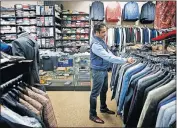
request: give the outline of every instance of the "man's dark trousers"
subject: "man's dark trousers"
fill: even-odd
[[[105,71],[97,70],[92,69],[92,77],[93,81],[91,94],[90,97],[90,116],[97,116],[96,109],[97,98],[99,95],[100,93],[100,102],[101,100],[100,110],[102,110],[107,109],[106,100],[106,95],[108,88],[108,74],[106,70]]]

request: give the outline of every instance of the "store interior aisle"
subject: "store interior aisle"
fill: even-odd
[[[99,117],[103,119],[105,122],[105,124],[97,124],[89,120],[89,101],[90,91],[86,91],[82,92],[78,91],[56,91],[54,92],[47,92],[52,102],[53,107],[54,109],[55,115],[57,119],[59,127],[122,127],[122,121],[119,116],[113,115],[103,114],[99,112],[100,103],[99,96],[97,103],[98,103],[97,108],[97,112]],[[111,97],[112,93],[109,88],[109,90],[107,94],[107,104],[109,108],[110,109],[116,111],[116,105],[115,100],[111,101]],[[111,77],[109,72],[109,82]]]

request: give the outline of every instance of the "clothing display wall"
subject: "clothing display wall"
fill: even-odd
[[[166,70],[160,67],[156,66],[150,60],[146,60],[142,61],[142,60],[137,58],[135,62],[132,64],[117,65],[115,64],[113,65],[111,83],[111,87],[113,91],[112,99],[116,98],[115,99],[117,103],[117,110],[118,114],[122,114],[123,121],[126,127],[156,127],[154,126],[163,127],[168,127],[174,123],[176,119],[172,115],[176,113],[174,110],[174,104],[170,103],[177,100],[174,97],[174,93],[176,89],[175,82],[175,77],[170,70]],[[164,62],[166,60],[160,59]],[[168,111],[166,113],[165,107]],[[171,66],[168,63],[167,66]]]
[[[158,30],[150,28],[144,27],[145,28],[137,27],[118,27],[116,28],[108,28],[107,37],[107,43],[109,47],[110,45],[110,47],[115,45],[119,45],[119,51],[124,51],[126,44],[130,43],[137,44],[137,43],[144,44],[150,44],[152,42],[152,38],[154,38],[158,36],[161,32]]]

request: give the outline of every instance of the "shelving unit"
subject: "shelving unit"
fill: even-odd
[[[69,14],[65,13],[67,14],[63,13],[62,14],[62,15],[66,15],[73,16],[82,16],[80,15],[84,16],[88,16],[89,14],[82,13],[76,14]]]
[[[37,26],[37,31],[38,43],[40,47],[40,49],[53,49],[53,48],[55,49],[55,20],[54,15],[55,17],[55,13],[54,9],[55,10],[54,6],[37,5],[36,8],[36,12]],[[40,8],[40,12],[37,12],[37,8]],[[40,15],[38,14],[37,13],[40,13]],[[39,22],[40,24],[37,23]],[[42,10],[43,8],[43,12]],[[45,44],[45,48],[44,46]]]
[[[79,35],[86,34],[90,34],[88,33],[59,33],[62,34],[66,34],[71,35],[69,34],[74,35]]]
[[[16,31],[16,26],[17,28],[16,21],[15,12],[15,8],[8,8],[10,9],[6,9],[0,10],[1,14],[0,12],[0,19],[4,20],[5,21],[0,21],[0,31],[1,29],[0,34],[0,38],[7,43],[11,43],[13,40],[14,38],[15,40],[17,36]],[[14,19],[14,21],[8,21],[8,19]],[[6,27],[9,26],[9,28]],[[14,37],[15,35],[15,39]],[[10,36],[12,37],[9,37]]]
[[[81,33],[83,32],[79,33],[75,30],[80,29],[89,29],[90,24],[88,23],[91,21],[87,20],[90,14],[81,13],[77,13],[73,14],[63,12],[61,15],[61,20],[62,18],[61,22],[62,20],[61,26],[59,26],[61,29],[61,33],[58,33],[61,35],[61,39],[57,39],[56,41],[60,41],[60,42],[62,45],[65,40],[65,42],[68,41],[80,41],[84,43],[86,42],[84,41],[88,41],[89,43],[89,40],[90,29],[89,32]],[[64,48],[81,47],[81,45],[77,46],[67,46],[63,45],[61,46],[57,46],[58,49],[58,47],[62,48],[65,53],[67,51],[64,51]],[[74,35],[77,36],[84,36],[82,37],[72,38],[69,37]],[[63,32],[64,28],[65,30],[66,31],[67,31],[66,28],[67,29],[71,31],[71,32]],[[85,38],[85,35],[89,36],[87,37],[88,39],[82,39],[83,37]],[[85,18],[86,20],[81,20],[78,18]],[[71,54],[75,53],[77,52],[68,52]],[[71,30],[73,30],[76,32],[72,32]],[[69,38],[64,38],[66,36]],[[70,24],[70,26],[67,25]],[[87,26],[85,26],[86,24]],[[81,38],[79,39],[77,38]]]
[[[76,21],[85,22],[89,22],[89,20],[68,20],[62,19],[62,21],[69,21],[78,22]]]
[[[73,27],[67,27],[63,26],[63,28],[91,28],[89,27],[75,27],[77,26]]]
[[[60,40],[55,40],[58,41],[89,41],[89,39],[58,39]]]
[[[36,26],[36,23],[32,24],[30,22],[31,19],[35,19],[36,21],[36,16],[34,15],[30,15],[32,11],[35,15],[36,8],[34,9],[32,9],[28,8],[30,9],[17,8],[15,4],[14,8],[15,8],[16,25],[16,31],[18,34],[19,26],[25,27],[24,28],[25,30],[29,32],[29,33],[33,35],[34,39],[35,38],[37,37],[36,28],[35,31],[32,31],[30,27]],[[29,24],[25,23],[24,24],[24,19],[30,19],[28,20]],[[27,12],[28,12],[29,14],[28,16],[23,14]],[[19,23],[18,19],[19,21],[21,18],[22,22],[20,23]],[[31,5],[28,7],[32,6],[36,7],[35,5]],[[19,16],[19,11],[21,11],[21,13]]]

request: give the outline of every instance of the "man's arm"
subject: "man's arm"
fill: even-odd
[[[92,52],[98,56],[112,63],[123,64],[127,62],[127,59],[119,57],[118,57],[114,55],[110,52],[110,53],[105,50],[100,44],[93,44],[92,47]]]

